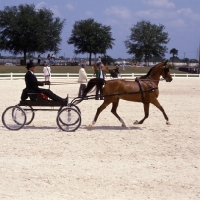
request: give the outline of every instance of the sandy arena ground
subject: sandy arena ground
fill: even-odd
[[[162,81],[159,85],[160,95],[158,99],[168,115],[171,125],[167,125],[162,113],[151,104],[149,118],[141,125],[134,125],[133,121],[143,119],[143,105],[139,103],[120,101],[118,109],[118,113],[124,120],[128,128],[122,128],[120,122],[110,113],[111,105],[102,112],[94,128],[89,131],[88,126],[92,121],[97,109],[103,101],[87,100],[78,105],[81,110],[82,123],[79,129],[75,132],[70,133],[59,130],[56,123],[56,112],[44,112],[38,111],[32,123],[18,131],[10,131],[0,124],[0,200],[11,200],[15,199],[20,200],[148,200],[196,200],[200,199],[200,78],[176,78],[170,83]],[[1,104],[0,109],[1,116],[5,108],[18,103],[24,84],[24,80],[14,80],[12,81],[0,81]],[[79,85],[72,80],[66,85],[52,85],[51,90],[64,98],[67,94],[72,98],[77,96]]]

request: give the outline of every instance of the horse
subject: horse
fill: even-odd
[[[108,69],[108,71],[110,74],[110,78],[121,78],[121,75],[119,71],[119,67],[117,65],[116,68],[112,69]]]
[[[139,121],[135,120],[134,124],[141,124],[148,118],[149,114],[149,109],[150,103],[157,107],[163,114],[166,121],[166,124],[170,125],[169,119],[165,112],[163,108],[157,99],[159,95],[159,89],[158,87],[161,75],[166,82],[172,82],[172,77],[169,70],[167,63],[169,61],[164,61],[159,63],[151,68],[146,75],[140,77],[133,80],[118,79],[114,79],[106,81],[102,79],[91,79],[88,83],[83,95],[85,97],[92,88],[98,84],[103,87],[103,91],[104,101],[101,106],[97,110],[95,116],[90,127],[91,129],[97,121],[99,115],[108,105],[112,103],[112,107],[111,111],[114,115],[121,123],[124,128],[126,125],[122,118],[117,114],[117,109],[120,99],[128,101],[139,102],[143,103],[144,111],[144,118]]]
[[[104,74],[105,78],[106,76],[107,71],[108,73],[108,68],[109,67],[105,66],[102,64],[100,64],[104,66],[103,67],[102,70]],[[94,75],[96,75],[96,71],[100,68],[95,64],[93,66],[94,71]]]

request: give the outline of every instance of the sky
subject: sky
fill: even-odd
[[[71,35],[74,23],[77,21],[93,18],[95,22],[111,27],[112,37],[115,39],[113,49],[107,50],[107,54],[113,58],[121,58],[126,59],[131,57],[127,52],[124,41],[127,40],[131,33],[130,29],[139,22],[143,20],[149,21],[153,24],[159,25],[161,24],[165,26],[164,32],[168,32],[168,37],[171,39],[167,45],[168,51],[165,56],[166,60],[172,56],[169,53],[172,48],[178,49],[178,57],[181,59],[186,58],[198,60],[200,39],[200,0],[42,0],[0,0],[0,10],[4,10],[4,6],[17,6],[21,4],[34,4],[39,9],[45,7],[52,10],[55,17],[59,17],[62,19],[66,19],[61,36],[62,40],[60,47],[60,52],[55,56],[64,56],[70,58],[74,57],[74,45],[67,45],[67,41]],[[88,54],[81,54],[76,57],[88,58]]]

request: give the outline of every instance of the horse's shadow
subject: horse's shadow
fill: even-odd
[[[86,125],[83,125],[78,129],[83,128],[81,129],[94,130],[120,130],[118,131],[123,130],[144,130],[140,127],[135,127],[137,126],[132,127],[128,127],[116,126],[95,126],[91,128],[90,127]]]

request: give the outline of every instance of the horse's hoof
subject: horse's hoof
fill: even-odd
[[[91,128],[93,127],[90,123],[89,128],[89,129],[93,129]]]
[[[170,122],[168,121],[165,123],[168,125],[170,125]]]
[[[136,120],[133,124],[138,124],[140,123]]]
[[[122,127],[126,127],[126,125],[124,124],[122,124]]]

